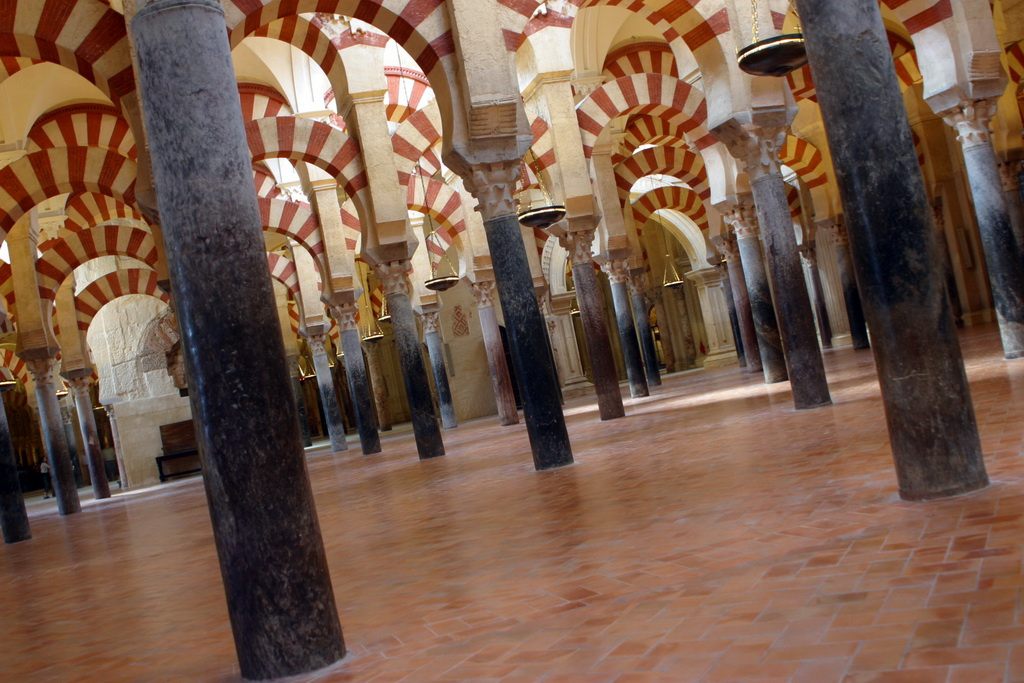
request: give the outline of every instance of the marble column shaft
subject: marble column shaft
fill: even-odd
[[[644,291],[644,278],[642,274],[631,276],[628,282],[636,328],[640,343],[648,386],[660,386],[662,383],[660,375],[659,363],[648,311],[648,305]]]
[[[455,429],[458,425],[443,352],[443,341],[440,334],[440,324],[439,313],[435,312],[423,313],[424,338],[434,382],[443,429]]]
[[[259,207],[252,179],[252,167],[223,10],[216,0],[144,0],[130,23],[137,61],[136,77],[143,109],[176,313],[179,324],[192,409],[214,535],[241,675],[254,680],[292,676],[323,668],[344,656],[345,648],[301,442],[294,402],[286,400],[290,387],[283,340],[267,265]]]
[[[1023,256],[1013,229],[1009,210],[999,174],[996,155],[989,130],[989,123],[995,109],[994,101],[963,102],[959,108],[945,118],[958,132],[961,143],[990,284],[1000,330],[1004,354],[1007,359],[1024,358],[1024,267]]]
[[[823,285],[814,246],[810,246],[806,255],[813,293],[814,310],[817,319],[822,348],[832,348],[832,338],[833,334],[826,304]]]
[[[300,435],[301,440],[304,447],[312,446],[312,442],[305,403],[302,393],[300,377],[296,366],[295,372],[290,372],[290,379],[293,398],[296,404]]]
[[[5,543],[10,544],[27,540],[32,537],[15,455],[5,408],[0,400],[0,525]]]
[[[629,296],[627,283],[628,273],[628,265],[625,259],[614,259],[605,263],[602,268],[608,275],[623,358],[627,373],[631,396],[634,398],[648,396],[649,390]]]
[[[348,447],[345,432],[345,428],[335,388],[334,378],[326,348],[326,335],[310,335],[307,339],[313,360],[319,392],[322,413],[327,426],[332,452],[346,451]]]
[[[388,393],[380,361],[380,340],[366,343],[366,351],[367,369],[371,387],[379,431],[390,431],[393,426]]]
[[[752,191],[764,240],[767,264],[773,287],[774,299],[794,403],[797,409],[806,409],[831,404],[831,400],[813,317],[795,237],[786,191],[786,186],[774,157],[775,138],[771,140],[760,138],[761,147],[767,147],[774,161],[770,164],[749,166]]]
[[[1024,257],[1024,202],[1021,195],[1021,176],[1021,161],[1002,163],[999,168],[1001,178],[1003,185],[1003,191],[1009,214],[1012,229],[1018,249]]]
[[[604,307],[591,253],[594,231],[586,231],[577,233],[570,233],[566,238],[572,261],[573,280],[575,285],[577,303],[591,365],[601,420],[617,419],[625,415],[616,369],[604,316]]]
[[[724,289],[725,296],[733,339],[738,361],[738,365],[744,372],[748,372],[745,351],[741,333],[736,305],[732,293],[731,282],[730,284],[727,274],[725,279],[728,284]]]
[[[374,412],[373,399],[362,349],[361,334],[356,318],[357,309],[355,304],[344,304],[334,307],[334,315],[338,322],[346,372],[350,396],[354,410],[356,424],[359,435],[362,453],[366,455],[379,453],[382,449],[378,432],[377,418]]]
[[[751,227],[743,228],[737,227],[737,245],[747,288],[750,307],[765,383],[770,384],[781,382],[789,379],[782,347],[782,341],[769,286],[757,230]]]
[[[396,261],[379,265],[377,271],[382,281],[392,324],[411,416],[419,459],[427,459],[444,455],[445,450],[434,408],[409,293],[408,273],[409,261]]]
[[[108,499],[111,495],[99,442],[98,431],[92,407],[91,395],[89,389],[92,382],[91,377],[70,378],[69,383],[74,393],[74,400],[81,432],[82,441],[86,451],[86,458],[95,500]]]
[[[865,312],[872,334],[872,344],[901,496],[912,500],[949,496],[980,488],[988,482],[961,352],[940,273],[928,256],[935,254],[935,236],[923,179],[917,160],[902,93],[894,73],[884,23],[876,0],[796,0],[829,144],[831,148]]]
[[[732,297],[736,310],[737,324],[740,334],[740,338],[746,363],[745,371],[749,373],[761,373],[763,370],[761,354],[757,338],[757,334],[752,314],[749,294],[738,245],[735,240],[731,240],[724,254],[729,275],[729,280]]]
[[[43,358],[26,360],[26,364],[34,379],[41,431],[47,456],[51,471],[51,477],[59,511],[62,516],[82,511],[75,480],[68,443],[54,382],[55,358]]]
[[[870,344],[862,304],[861,295],[857,282],[853,263],[851,258],[848,235],[845,226],[837,226],[835,234],[835,250],[838,273],[840,278],[850,331],[853,348],[859,350],[870,348]]]
[[[119,489],[129,489],[130,485],[127,474],[126,468],[124,463],[122,446],[118,429],[115,411],[113,405],[107,405],[105,408],[108,418],[112,434],[113,446],[115,450],[115,456],[118,469],[119,483]]]
[[[519,420],[513,387],[507,364],[494,304],[495,285],[493,281],[479,281],[472,284],[477,304],[480,324],[499,416],[499,423],[504,426],[518,424]]]

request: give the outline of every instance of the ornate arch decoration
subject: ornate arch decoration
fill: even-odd
[[[157,247],[152,234],[146,230],[130,226],[102,225],[58,238],[39,245],[41,255],[35,264],[41,299],[52,300],[56,299],[57,290],[66,278],[79,266],[95,258],[112,255],[118,255],[136,258],[154,269],[157,262]]]
[[[636,74],[651,73],[659,74],[673,78],[679,78],[675,57],[668,45],[660,42],[647,41],[625,45],[609,53],[605,59],[603,72],[609,75],[612,80]]]
[[[300,296],[299,289],[299,283],[296,268],[294,263],[291,259],[276,253],[267,253],[268,267],[272,278],[286,287],[293,301],[298,301]]]
[[[397,157],[396,164],[400,182],[404,185],[408,185],[409,177],[415,173],[418,166],[425,171],[427,175],[435,175],[441,168],[441,162],[437,150],[442,138],[441,133],[442,125],[440,111],[435,101],[431,101],[422,109],[414,113],[399,126],[391,137],[392,147]]]
[[[96,148],[71,147],[44,150],[30,154],[0,169],[0,241],[4,239],[19,218],[38,204],[50,198],[67,193],[90,192],[108,195],[128,205],[135,205],[135,183],[137,172],[135,163],[123,155],[107,150]]]
[[[75,300],[79,329],[83,334],[87,332],[94,318],[105,305],[118,298],[132,294],[152,296],[169,305],[170,297],[157,285],[158,277],[155,271],[141,268],[130,268],[112,272],[98,278],[85,287],[76,295]]]
[[[395,66],[385,66],[385,72],[388,88],[385,98],[385,109],[389,122],[401,124],[418,111],[422,110],[432,99],[432,94],[430,83],[425,74],[417,70]]]
[[[101,104],[87,103],[58,108],[40,117],[29,132],[27,149],[30,153],[40,150],[61,147],[99,147],[118,152],[134,161],[137,157],[135,141],[128,124],[117,108]]]
[[[808,189],[813,189],[825,185],[829,182],[828,170],[820,150],[810,142],[792,135],[787,135],[786,142],[779,151],[779,158],[781,162],[796,172]]]
[[[285,97],[273,88],[261,84],[251,83],[240,83],[238,87],[243,115],[243,120],[248,121],[282,115],[289,116],[293,114],[292,110]]]
[[[648,115],[631,116],[624,131],[623,146],[626,152],[631,156],[639,147],[650,145],[683,148],[687,146],[685,132],[681,126],[671,124],[663,119]],[[625,160],[628,156],[613,155],[613,163],[618,164]]]
[[[258,202],[264,231],[282,235],[297,242],[310,253],[318,270],[322,269],[325,250],[319,222],[310,205],[304,203],[275,199],[260,198]]]
[[[657,210],[668,209],[677,210],[689,217],[699,226],[702,231],[707,232],[709,225],[706,209],[701,197],[693,190],[676,186],[663,186],[643,194],[632,203],[638,226],[643,226]]]
[[[104,223],[118,220],[133,221],[141,225],[146,225],[146,219],[132,207],[110,196],[91,192],[72,194],[68,199],[65,210],[68,217],[65,223],[65,229],[71,232],[78,232]]]
[[[0,364],[10,372],[13,378],[21,381],[23,385],[27,385],[29,379],[29,375],[25,363],[12,350],[6,349],[0,349]]]
[[[633,187],[640,178],[652,175],[668,175],[686,183],[704,200],[709,199],[711,192],[709,180],[702,157],[685,149],[670,147],[654,147],[639,152],[615,167],[616,182],[620,200],[625,206]]]
[[[716,143],[716,139],[706,128],[707,108],[703,93],[699,90],[682,81],[655,74],[643,74],[621,78],[603,85],[578,104],[576,111],[586,158],[590,158],[599,135],[615,117],[627,114],[648,114],[663,117],[670,124],[679,126],[695,143],[699,150]]]

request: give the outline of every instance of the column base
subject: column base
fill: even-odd
[[[990,482],[986,475],[984,479],[977,481],[956,486],[948,489],[937,491],[911,491],[901,488],[899,491],[900,498],[907,501],[920,501],[933,500],[961,495],[985,488],[989,486]]]
[[[708,355],[703,359],[702,366],[705,368],[728,367],[738,367],[739,363],[734,349],[729,350],[715,351]]]

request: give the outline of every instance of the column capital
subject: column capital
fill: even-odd
[[[340,331],[345,331],[358,330],[357,316],[358,308],[357,304],[353,302],[345,302],[332,305],[331,309],[337,323]]]
[[[423,326],[423,331],[425,335],[434,332],[440,332],[440,316],[438,311],[426,311],[420,314]]]
[[[608,259],[601,264],[601,268],[607,275],[611,284],[621,284],[626,283],[629,275],[628,270],[628,259],[622,258],[616,259]]]
[[[67,379],[66,382],[71,388],[77,401],[81,397],[88,397],[90,388],[93,383],[93,377],[86,375]]]
[[[837,224],[832,228],[834,241],[837,246],[845,247],[849,245],[849,235],[845,224]]]
[[[326,354],[327,333],[319,333],[306,336],[306,340],[311,352],[315,355],[318,354]]]
[[[798,248],[801,257],[809,266],[813,268],[817,266],[817,262],[816,247],[812,244],[801,244]]]
[[[565,233],[567,234],[561,239],[563,247],[569,251],[572,264],[575,265],[591,263],[593,259],[592,256],[592,246],[595,236],[595,230],[592,229]]]
[[[729,235],[716,243],[716,245],[723,259],[727,262],[740,261],[740,253],[737,239],[734,235]]]
[[[734,206],[732,210],[723,213],[723,219],[732,227],[737,239],[742,238],[759,236],[759,225],[756,212],[756,208],[752,201],[748,199],[740,202]]]
[[[55,378],[56,358],[44,356],[38,358],[24,359],[26,367],[31,374],[35,383],[39,387],[54,386]]]
[[[646,299],[646,278],[645,273],[641,272],[629,274],[627,282],[630,296],[643,295]]]
[[[521,159],[473,165],[468,176],[463,178],[466,189],[478,202],[478,208],[485,221],[504,216],[516,214],[516,204],[514,196],[517,181],[520,175]]]
[[[996,101],[988,99],[982,100],[961,100],[958,105],[940,113],[944,121],[958,133],[958,140],[965,150],[977,146],[991,144],[991,134],[989,126],[996,109]]]
[[[737,139],[729,148],[734,157],[745,162],[751,183],[765,176],[781,173],[781,162],[778,155],[779,151],[785,144],[788,127],[754,127],[747,130],[746,134]]]
[[[473,293],[479,309],[494,307],[495,282],[491,280],[484,280],[472,283]]]
[[[407,259],[378,264],[376,267],[376,273],[381,281],[383,290],[385,295],[400,294],[410,295],[411,290],[408,275],[410,263]]]

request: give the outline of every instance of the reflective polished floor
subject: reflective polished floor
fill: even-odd
[[[840,347],[825,353],[835,405],[806,412],[793,411],[788,384],[768,386],[734,368],[672,375],[647,398],[627,402],[627,418],[602,424],[589,399],[571,399],[566,408],[577,465],[546,473],[533,472],[524,425],[500,428],[495,419],[480,420],[444,433],[448,456],[420,463],[408,431],[385,437],[382,455],[311,453],[310,469],[349,656],[339,664],[300,680],[375,681],[495,680],[512,681],[789,681],[867,683],[1024,681],[1024,622],[1022,614],[1024,515],[1024,361],[1002,361],[994,326],[967,331],[962,339],[992,486],[982,491],[942,502],[906,503],[898,499],[871,354]],[[191,479],[85,506],[82,514],[60,519],[49,501],[31,505],[34,540],[0,548],[0,674],[3,680],[237,680],[237,668],[201,480]]]

